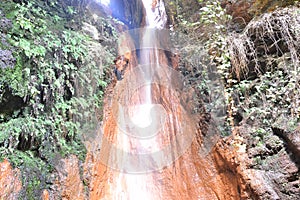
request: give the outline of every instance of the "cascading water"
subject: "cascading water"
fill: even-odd
[[[104,118],[102,142],[99,155],[95,156],[96,163],[91,171],[92,177],[90,184],[90,199],[137,200],[155,200],[166,199],[170,200],[193,199],[222,199],[221,190],[216,186],[221,177],[216,177],[210,162],[199,156],[199,144],[195,138],[196,134],[195,121],[193,121],[192,110],[189,101],[182,98],[186,95],[183,91],[180,76],[168,67],[166,56],[163,51],[159,49],[161,44],[159,32],[166,26],[166,14],[162,0],[154,1],[143,0],[145,12],[146,28],[140,29],[141,40],[138,47],[140,51],[139,64],[126,74],[123,80],[117,83],[115,87],[115,92],[109,105],[110,111]]]
[[[145,18],[146,22],[146,28],[141,29],[142,34],[142,39],[140,48],[141,54],[139,61],[144,76],[145,82],[144,88],[145,92],[145,98],[144,102],[139,102],[141,103],[132,113],[133,115],[131,119],[136,125],[141,127],[145,127],[149,126],[152,121],[150,114],[153,107],[151,96],[151,74],[150,70],[159,66],[159,54],[156,42],[159,40],[156,37],[156,29],[161,29],[165,28],[166,23],[167,19],[163,2],[161,1],[156,2],[156,6],[150,1],[146,0],[142,0],[145,10],[146,14]]]

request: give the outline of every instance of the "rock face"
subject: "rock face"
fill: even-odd
[[[155,87],[153,93],[153,100],[164,105],[169,114],[175,118],[166,119],[164,133],[158,135],[158,141],[152,146],[159,145],[158,149],[174,145],[174,150],[173,148],[166,152],[161,162],[168,162],[168,158],[173,155],[179,157],[168,164],[164,165],[162,169],[156,169],[158,160],[156,156],[149,155],[152,161],[147,159],[143,160],[138,156],[132,157],[126,154],[126,150],[136,154],[137,150],[147,152],[147,148],[152,149],[146,143],[142,146],[134,139],[122,135],[116,116],[118,114],[116,100],[105,105],[114,109],[109,113],[105,114],[105,121],[103,127],[103,132],[101,149],[95,148],[99,146],[99,139],[93,142],[85,163],[85,171],[87,182],[89,186],[90,199],[138,199],[142,197],[146,199],[239,199],[238,188],[237,181],[231,181],[231,177],[223,176],[218,173],[218,169],[210,155],[199,155],[200,149],[199,141],[201,140],[201,131],[205,131],[205,126],[198,130],[191,128],[195,126],[193,119],[187,120],[184,115],[179,105],[178,97],[171,96],[170,92],[167,88],[161,87]],[[179,139],[181,123],[176,120],[175,116],[185,123],[192,130],[184,130],[186,135],[182,136],[186,140],[192,139],[185,151],[180,153],[180,147],[178,143],[172,141],[172,137]],[[132,85],[128,83],[121,86],[119,82],[115,88],[116,92],[111,98],[116,99],[122,99],[122,92],[127,90],[132,91],[135,87],[131,90]],[[139,96],[133,96],[131,103],[140,101]],[[197,132],[197,133],[194,139],[188,137],[194,135]],[[171,120],[177,124],[172,127]],[[124,78],[123,82],[129,81]],[[181,93],[185,98],[187,95]],[[125,148],[124,153],[121,148]],[[144,172],[138,170],[148,170]],[[117,146],[120,150],[116,151]],[[129,139],[130,143],[126,143]]]
[[[74,199],[79,200],[88,199],[84,188],[82,179],[80,171],[79,161],[77,157],[72,155],[57,162],[60,163],[56,166],[56,170],[58,173],[56,177],[58,177],[53,183],[53,185],[48,189],[43,190],[40,195],[40,198],[44,200],[50,200],[59,199],[70,200]],[[19,193],[23,188],[22,183],[20,179],[20,169],[13,169],[8,160],[4,160],[4,161],[0,163],[0,199],[7,200],[19,200]]]
[[[4,160],[4,161],[0,163],[0,199],[7,200],[17,200],[19,191],[22,189],[22,184],[19,178],[20,176],[20,171],[17,169],[12,169],[12,167],[8,161],[6,160]]]
[[[52,185],[49,189],[44,189],[40,195],[43,200],[61,199],[66,200],[78,199],[79,200],[87,199],[87,195],[84,188],[83,181],[81,170],[80,162],[76,156],[70,155],[69,157],[62,159],[58,160],[55,168],[56,170]]]
[[[62,160],[61,163],[62,164],[61,168],[57,168],[59,173],[59,177],[60,177],[59,183],[61,187],[61,198],[64,200],[69,200],[74,199],[81,200],[85,199],[84,187],[83,186],[80,175],[79,162],[76,156],[69,156],[71,157]]]
[[[247,24],[242,33],[235,33],[230,36],[229,43],[231,55],[232,77],[237,83],[229,89],[233,89],[232,95],[235,100],[234,106],[237,110],[233,117],[236,120],[233,134],[234,135],[219,142],[214,149],[216,161],[221,160],[220,167],[230,169],[236,175],[238,183],[243,199],[298,199],[300,195],[299,178],[299,134],[297,122],[299,122],[299,116],[295,116],[296,111],[286,106],[276,107],[280,104],[287,105],[294,104],[293,102],[299,102],[299,95],[294,95],[291,103],[285,100],[290,100],[285,96],[291,93],[285,86],[290,84],[277,85],[274,91],[280,90],[285,91],[282,95],[282,100],[274,101],[277,97],[276,95],[271,98],[264,99],[265,95],[264,89],[258,88],[254,92],[253,88],[262,83],[261,80],[266,80],[268,84],[263,83],[268,95],[273,83],[280,77],[281,80],[290,80],[289,78],[277,76],[284,67],[286,77],[290,74],[292,69],[298,65],[299,49],[299,39],[293,36],[290,38],[280,31],[284,30],[287,32],[295,32],[294,27],[298,27],[299,11],[298,7],[287,7],[289,8],[279,9],[271,13],[267,13]],[[232,50],[234,42],[240,50],[244,43],[249,43],[253,38],[252,50],[247,53],[234,56],[232,52],[238,49]],[[267,5],[258,8],[258,12],[275,9],[270,5],[278,5],[279,1],[255,1],[251,8],[260,5]],[[239,93],[242,80],[250,82],[246,95]],[[286,29],[277,29],[278,22],[281,23],[294,24]],[[272,114],[268,115],[261,114],[265,109],[269,109]],[[243,104],[243,96],[252,105]],[[240,62],[245,54],[248,60],[244,63]],[[253,112],[246,114],[248,108],[252,108]],[[235,150],[235,147],[242,147],[242,151]],[[296,70],[296,78],[300,72]],[[260,94],[255,98],[256,92]],[[269,31],[264,31],[267,26]],[[251,56],[251,51],[256,56]],[[292,2],[286,2],[285,6]],[[288,36],[295,35],[289,33]],[[294,91],[299,91],[298,87]],[[272,45],[277,42],[278,44]]]
[[[142,1],[128,0],[111,0],[110,2],[112,13],[113,16],[117,18],[124,23],[130,28],[137,28],[142,23],[143,17],[142,18],[143,12],[143,8]]]
[[[203,136],[207,130],[202,120],[198,118],[199,113],[194,113],[193,88],[185,88],[178,72],[168,67],[168,60],[164,54],[158,51],[156,34],[148,30],[144,30],[140,34],[151,41],[151,46],[140,46],[139,62],[142,63],[142,67],[134,66],[125,74],[124,79],[114,84],[114,91],[107,99],[104,110],[104,121],[102,129],[101,149],[96,148],[100,142],[96,140],[91,143],[85,166],[86,179],[89,186],[89,199],[96,199],[160,199],[239,199],[237,181],[230,182],[230,177],[220,175],[217,170],[217,166],[210,155],[200,154],[201,150],[200,146]],[[142,37],[140,44],[149,42]],[[131,49],[133,47],[123,46],[120,48]],[[150,20],[146,18],[147,25],[151,25]],[[147,80],[150,76],[151,84],[147,84]],[[196,127],[201,120],[198,130]],[[145,12],[151,12],[151,8]]]
[[[246,25],[250,22],[253,17],[258,16],[264,13],[272,11],[280,7],[284,7],[295,4],[294,3],[294,1],[290,1],[268,0],[224,0],[220,2],[222,2],[222,6],[226,9],[227,13],[231,15],[232,17],[232,28],[236,30],[236,31],[240,31],[245,28]]]
[[[299,126],[296,130],[292,131],[287,131],[281,128],[275,127],[272,128],[274,134],[276,135],[284,141],[285,141],[286,146],[288,151],[289,151],[293,154],[293,158],[295,161],[295,162],[299,164],[300,162],[300,137]]]
[[[258,146],[253,137],[255,128],[247,126],[242,127],[236,128],[233,135],[218,142],[212,152],[215,160],[218,167],[219,173],[225,177],[232,177],[231,181],[236,181],[239,188],[240,198],[243,199],[290,199],[297,200],[300,194],[299,183],[299,166],[289,155],[290,151],[284,148],[285,141],[283,141],[271,132],[265,140],[266,145]],[[297,137],[300,137],[298,133]]]
[[[136,66],[138,61],[137,51],[127,51],[133,48],[129,37],[122,41],[119,51],[129,62],[128,68],[123,80],[119,82],[114,81],[108,86],[105,99],[103,123],[92,140],[85,142],[88,151],[81,176],[81,164],[74,155],[59,161],[56,167],[57,178],[53,187],[42,192],[41,196],[42,200],[55,199],[150,199],[199,199],[250,200],[263,199],[277,200],[281,199],[298,200],[300,195],[299,166],[300,149],[299,145],[300,135],[299,128],[292,131],[276,125],[269,127],[268,131],[263,133],[259,131],[261,124],[249,123],[242,123],[235,127],[232,135],[221,139],[218,132],[214,127],[213,121],[208,113],[206,113],[201,99],[197,96],[198,102],[191,103],[198,91],[195,89],[200,82],[196,82],[188,88],[180,87],[181,80],[175,70],[179,64],[179,55],[175,54],[174,58],[169,58],[161,50],[156,58],[161,65],[172,65],[173,69],[158,70],[156,75],[161,84],[152,84],[151,101],[157,104],[161,104],[166,112],[166,118],[161,117],[159,108],[153,114],[146,109],[132,121],[140,122],[139,118],[145,120],[144,115],[163,120],[164,129],[158,134],[157,141],[151,145],[127,137],[119,123],[118,116],[122,116],[120,105],[132,106],[130,110],[145,103],[145,97],[137,93],[144,93],[148,88],[137,84],[142,74]],[[241,24],[250,22],[254,14],[249,11],[254,6],[262,5],[261,10],[270,10],[269,5],[281,5],[276,1],[227,1],[223,4],[228,8],[228,12],[234,16],[239,30],[245,28]],[[0,199],[17,199],[17,195],[22,186],[19,177],[20,171],[12,168],[7,160],[0,164]],[[172,147],[169,151],[163,152],[163,162],[172,157],[171,162],[157,170],[157,163],[153,155],[153,161],[146,163],[139,157],[133,158],[125,152],[117,152],[116,146],[134,154],[157,148],[160,150],[168,146]],[[113,0],[113,2],[126,7],[124,11],[119,11],[126,23],[133,27],[141,24],[142,9],[140,4],[135,4],[130,1]],[[147,173],[133,174],[131,170],[140,170],[139,166],[144,164],[149,168]],[[191,139],[188,147],[181,151],[181,142]],[[199,75],[195,71],[189,79],[199,79]],[[167,87],[170,82],[180,93],[174,93],[174,88]],[[198,112],[192,114],[185,112],[197,108]],[[124,169],[119,167],[118,162],[122,166],[130,166]],[[154,8],[158,1],[154,1],[151,4]],[[192,69],[185,69],[189,73],[196,70]],[[140,11],[133,16],[135,9]],[[183,130],[184,136],[178,137]],[[172,74],[171,79],[166,76]],[[156,170],[149,170],[153,166]]]

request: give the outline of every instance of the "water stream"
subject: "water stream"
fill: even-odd
[[[201,158],[199,154],[199,144],[195,138],[197,132],[194,119],[188,106],[189,102],[184,103],[182,89],[182,84],[178,74],[166,66],[166,56],[159,48],[161,36],[156,32],[164,28],[167,20],[163,1],[154,1],[142,0],[144,5],[146,26],[141,30],[140,53],[138,66],[128,73],[123,80],[117,83],[111,105],[111,112],[104,121],[102,141],[100,149],[99,162],[95,165],[93,178],[91,184],[90,199],[136,200],[185,199],[218,199],[215,189],[211,186],[216,184],[216,179],[210,162]]]

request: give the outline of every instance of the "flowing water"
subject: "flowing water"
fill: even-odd
[[[199,136],[189,100],[182,97],[186,96],[180,76],[167,65],[166,55],[159,47],[161,42],[159,33],[165,26],[167,20],[163,1],[156,1],[142,0],[145,8],[145,16],[146,27],[139,31],[141,35],[140,50],[138,61],[138,66],[134,67],[126,74],[124,79],[117,83],[113,97],[109,106],[110,112],[105,114],[102,141],[100,149],[100,155],[96,156],[97,161],[92,171],[90,199],[138,200],[181,199],[220,199],[221,189],[217,186],[221,178],[217,176],[212,163],[208,158],[202,158],[199,153]]]

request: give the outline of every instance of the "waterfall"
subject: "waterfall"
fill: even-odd
[[[152,65],[145,68],[145,79],[151,83],[151,72],[149,72],[149,69],[159,67],[159,57],[158,42],[159,38],[157,38],[156,30],[165,28],[167,20],[164,4],[162,0],[156,1],[142,0],[144,7],[146,15],[145,16],[146,26],[143,30],[143,34],[140,48],[141,52],[140,63],[142,65]],[[149,84],[146,89],[146,104],[151,104],[151,84]]]
[[[112,189],[111,193],[118,193],[118,195],[112,199],[123,199],[138,200],[142,198],[146,200],[154,200],[159,199],[160,192],[155,185],[150,186],[146,183],[151,182],[155,182],[154,177],[148,172],[153,165],[155,166],[162,161],[160,156],[158,159],[151,153],[160,150],[160,146],[157,141],[157,137],[152,137],[156,132],[156,126],[160,123],[161,119],[152,115],[153,113],[158,113],[156,104],[153,104],[151,92],[152,92],[152,71],[159,66],[159,53],[157,47],[158,38],[156,36],[156,30],[164,28],[167,20],[164,5],[162,1],[158,1],[156,5],[152,5],[151,1],[143,0],[144,9],[146,14],[145,18],[147,26],[141,29],[142,38],[141,40],[139,64],[143,77],[138,77],[144,80],[144,84],[141,85],[138,91],[138,95],[141,100],[138,104],[128,108],[129,118],[131,119],[126,119],[126,111],[118,113],[121,125],[125,131],[128,124],[132,124],[134,128],[130,131],[136,132],[131,135],[122,134],[118,136],[118,144],[123,149],[129,152],[121,155],[117,155],[118,161],[114,160],[114,162],[120,162],[124,170],[131,169],[130,173],[122,173],[118,174],[116,187]],[[137,151],[137,155],[128,155],[133,151]],[[143,172],[146,174],[140,174],[132,173],[137,169],[137,173]],[[154,171],[156,167],[152,167]],[[143,152],[146,153],[144,157]]]
[[[145,16],[146,24],[145,28],[141,29],[143,33],[142,38],[140,49],[141,53],[139,63],[143,72],[145,81],[144,90],[141,95],[145,95],[144,98],[144,102],[141,102],[133,112],[133,116],[131,116],[132,122],[137,126],[144,128],[148,126],[152,123],[151,115],[151,111],[153,107],[151,93],[151,70],[155,70],[155,68],[159,67],[159,57],[158,42],[159,38],[156,37],[156,30],[162,29],[165,27],[167,19],[164,5],[163,1],[157,1],[154,5],[154,3],[148,0],[142,0],[146,14]]]
[[[202,169],[208,168],[209,164],[197,157],[199,150],[199,144],[195,142],[196,124],[191,113],[192,106],[187,106],[189,101],[183,98],[182,81],[177,72],[167,67],[168,63],[164,50],[161,46],[165,38],[161,33],[165,26],[167,20],[163,0],[142,0],[145,12],[145,27],[138,29],[140,46],[136,47],[139,51],[138,66],[134,66],[131,72],[124,76],[123,80],[118,82],[109,108],[110,112],[104,122],[102,141],[98,159],[100,164],[95,166],[96,174],[91,182],[96,189],[91,192],[91,199],[126,200],[157,200],[168,199],[172,200],[181,199],[217,199],[210,183],[203,183],[207,180],[212,183],[214,179],[205,175]]]
[[[152,1],[146,0],[142,0],[146,14],[146,25],[148,28],[152,28],[161,29],[165,28],[166,22],[167,22],[167,18],[164,4],[162,0],[156,0]]]

